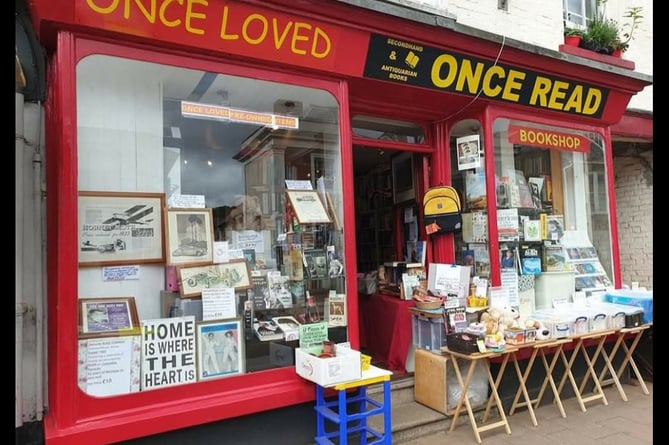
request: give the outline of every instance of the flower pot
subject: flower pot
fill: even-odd
[[[577,35],[573,36],[564,36],[564,41],[566,45],[578,47],[580,44],[581,40],[581,36]]]
[[[611,52],[611,56],[619,58],[623,57],[622,56],[622,50],[620,49],[614,49],[612,53]]]

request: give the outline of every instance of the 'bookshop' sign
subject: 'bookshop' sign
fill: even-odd
[[[195,316],[182,317],[147,320],[142,321],[142,346],[141,389],[144,390],[177,385],[196,381],[195,346]]]

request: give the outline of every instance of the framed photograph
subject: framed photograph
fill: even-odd
[[[413,153],[409,152],[403,152],[391,158],[391,167],[393,191],[393,202],[397,204],[412,200],[416,198],[415,187],[414,170]]]
[[[456,139],[457,152],[458,166],[458,170],[463,170],[481,167],[480,140],[479,135],[470,135],[462,137]]]
[[[191,209],[177,208],[171,208],[166,210],[166,239],[167,265],[202,264],[208,264],[213,262],[213,239],[212,210],[208,208],[195,208]]]
[[[104,298],[83,298],[79,300],[79,338],[83,339],[87,338],[121,336],[130,335],[140,335],[140,325],[134,297],[106,297]]]
[[[244,373],[244,334],[242,327],[241,319],[228,319],[218,321],[198,322],[196,326],[197,368],[198,380],[207,380],[236,375]]]
[[[163,238],[163,220],[164,194],[159,193],[83,191],[79,193],[78,204],[79,265],[84,267],[149,263],[161,263],[165,261]]]
[[[315,190],[287,190],[286,192],[290,203],[295,213],[299,224],[308,224],[331,223],[330,217],[317,191]]]
[[[201,266],[187,267],[179,267],[178,272],[181,296],[186,297],[193,297],[201,295],[203,289],[210,288],[219,288],[226,287],[233,288],[237,291],[252,288],[250,268],[246,259],[238,259],[225,263],[213,264]]]

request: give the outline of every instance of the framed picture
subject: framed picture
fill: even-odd
[[[136,335],[140,335],[140,329],[139,320],[134,297],[106,297],[104,298],[83,298],[79,300],[79,338],[110,337],[115,336]]]
[[[317,191],[315,190],[287,190],[286,192],[290,203],[295,213],[299,224],[308,224],[331,223],[330,217]]]
[[[238,259],[225,263],[213,264],[201,266],[187,267],[179,267],[178,271],[181,295],[185,297],[192,297],[201,295],[203,289],[208,288],[232,287],[235,291],[248,289],[252,287],[250,276],[250,269],[248,263],[245,259]]]
[[[413,158],[413,153],[409,152],[404,152],[394,156],[391,160],[391,167],[393,191],[393,202],[397,204],[415,199],[416,195],[415,190],[414,167]]]
[[[212,210],[208,208],[185,209],[181,208],[171,208],[166,211],[166,234],[167,265],[208,264],[213,262],[213,237]]]
[[[78,251],[79,265],[83,267],[151,263],[161,263],[165,261],[163,238],[163,220],[164,194],[160,193],[81,191],[78,200],[78,225],[79,247]]]
[[[244,373],[244,333],[242,329],[241,319],[228,319],[218,321],[198,322],[196,326],[197,368],[198,380],[206,380],[236,375]]]

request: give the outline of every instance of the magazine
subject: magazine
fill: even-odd
[[[281,340],[284,338],[284,334],[282,330],[277,323],[273,320],[264,320],[260,321],[256,320],[254,324],[254,332],[257,338],[261,341],[268,341]]]

